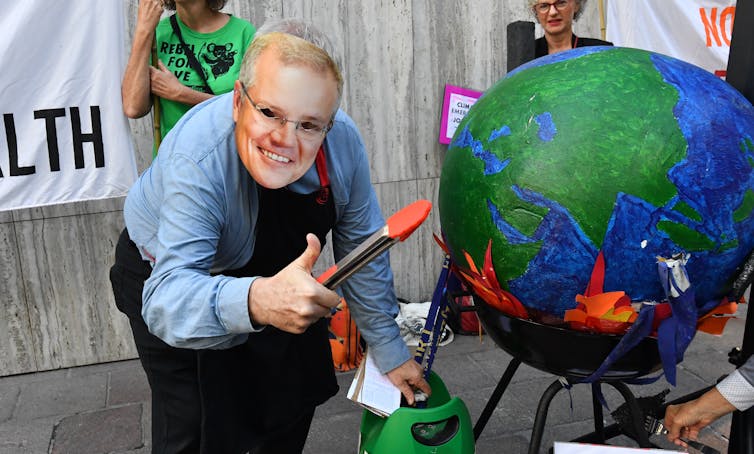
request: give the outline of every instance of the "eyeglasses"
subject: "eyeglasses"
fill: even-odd
[[[537,3],[533,6],[535,11],[541,14],[548,13],[553,5],[557,11],[560,11],[568,6],[570,0],[558,0],[552,3],[546,2]]]
[[[290,120],[281,113],[265,105],[255,103],[247,92],[245,85],[241,82],[242,91],[255,110],[261,114],[261,118],[271,127],[275,128],[279,128],[289,122],[294,124],[296,132],[300,137],[310,139],[325,135],[332,127],[333,122],[332,118],[328,124],[323,126],[314,122],[301,120]]]

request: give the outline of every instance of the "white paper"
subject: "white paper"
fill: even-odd
[[[367,350],[367,354],[356,373],[347,394],[348,398],[381,416],[386,416],[391,414],[400,407],[401,393],[399,389],[391,382],[387,376],[380,373],[369,350]],[[356,393],[359,381],[362,381],[362,385],[357,395]],[[361,378],[363,375],[363,382]]]
[[[623,447],[603,445],[586,444],[567,442],[554,442],[554,454],[600,454],[604,453],[611,454],[662,454],[676,451],[659,449],[637,448]]]

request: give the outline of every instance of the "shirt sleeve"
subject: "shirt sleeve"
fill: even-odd
[[[247,307],[248,292],[254,278],[234,278],[221,275],[211,276],[210,271],[225,220],[226,211],[221,188],[214,187],[213,182],[196,163],[176,153],[166,165],[163,180],[164,196],[161,208],[154,268],[144,287],[142,315],[151,332],[170,345],[182,348],[226,348],[242,343],[250,332],[259,331],[251,325]]]
[[[716,386],[721,395],[740,411],[744,411],[753,406],[754,406],[754,355],[748,359],[746,363],[719,383]]]
[[[357,324],[373,355],[380,372],[385,373],[399,366],[411,358],[410,354],[400,334],[399,328],[395,320],[398,310],[388,252],[384,253],[341,284],[341,289]],[[344,140],[334,145],[337,147],[350,147],[353,158],[353,170],[349,179],[351,184],[348,202],[344,208],[333,231],[333,247],[336,261],[341,259],[376,231],[384,226],[384,222],[371,181],[364,145],[354,126],[349,127]],[[342,149],[335,152],[342,153]]]

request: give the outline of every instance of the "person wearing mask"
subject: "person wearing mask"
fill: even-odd
[[[122,82],[122,100],[124,112],[129,118],[140,118],[150,112],[154,95],[159,101],[160,118],[154,120],[159,122],[161,140],[172,129],[175,124],[191,107],[216,95],[231,91],[238,76],[243,55],[255,33],[255,27],[248,21],[220,12],[228,0],[140,0],[131,51]],[[171,15],[161,20],[163,10],[176,11]],[[152,62],[152,48],[154,44],[157,60]]]
[[[385,224],[370,179],[365,147],[353,121],[338,108],[344,83],[339,66],[327,51],[326,38],[312,26],[305,26],[300,37],[275,31],[258,33],[244,57],[241,71],[232,93],[219,96],[189,111],[167,136],[155,160],[130,190],[123,210],[126,226],[116,248],[116,259],[110,274],[117,307],[128,315],[139,355],[152,390],[154,452],[202,452],[301,453],[316,407],[337,392],[325,318],[339,301],[339,295],[318,283],[310,273],[330,230],[335,257],[338,261]],[[380,370],[400,389],[409,404],[414,404],[414,391],[431,392],[420,365],[412,359],[395,320],[398,311],[388,254],[383,254],[346,280],[340,287]]]
[[[579,47],[592,46],[612,46],[612,43],[603,40],[576,36],[573,32],[573,24],[583,13],[587,0],[552,0],[548,1],[530,0],[529,5],[538,22],[544,31],[544,36],[535,40],[535,58]]]

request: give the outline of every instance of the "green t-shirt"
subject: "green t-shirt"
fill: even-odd
[[[239,74],[243,56],[255,33],[255,27],[247,21],[231,16],[227,24],[217,31],[210,33],[199,33],[190,29],[178,18],[177,22],[186,43],[193,51],[195,56],[204,70],[206,79],[214,94],[221,94],[231,91]],[[197,91],[206,92],[201,78],[191,67],[178,38],[173,32],[169,16],[160,21],[156,29],[156,38],[158,57],[166,67],[172,71],[181,83]],[[160,125],[162,139],[177,122],[192,106],[169,100],[160,99],[161,114]]]

